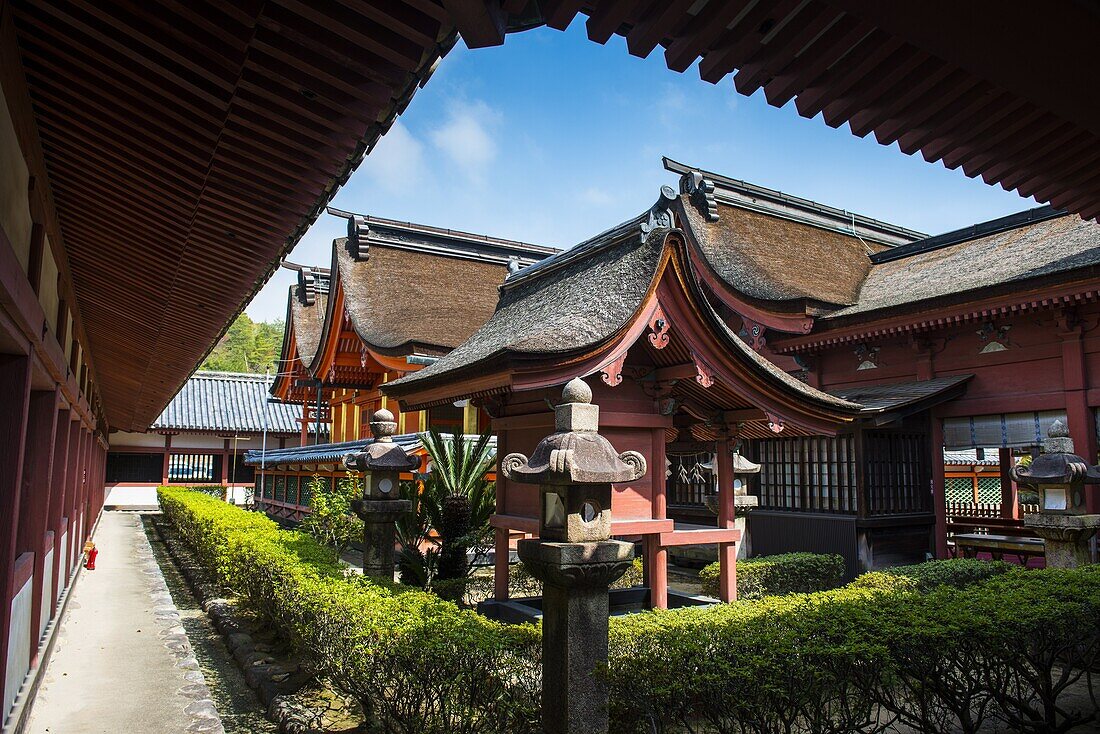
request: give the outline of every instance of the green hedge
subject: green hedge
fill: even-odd
[[[753,558],[737,562],[737,586],[739,599],[757,599],[765,596],[822,591],[840,586],[844,572],[844,562],[841,556],[834,554],[819,554],[804,552],[798,552]],[[700,571],[703,594],[714,597],[719,597],[719,563],[713,562]]]
[[[685,731],[737,734],[879,732],[896,725],[934,734],[975,731],[984,724],[1021,732],[1063,731],[1096,719],[1088,696],[1069,702],[1066,690],[1090,684],[1084,672],[1100,664],[1100,573],[1093,567],[1076,571],[1005,571],[980,580],[980,571],[957,564],[920,567],[921,583],[903,574],[875,572],[844,588],[696,608],[611,617],[608,677],[613,733]],[[538,626],[501,626],[426,593],[346,576],[332,552],[301,533],[280,530],[272,521],[196,493],[168,488],[159,490],[163,510],[207,567],[297,645],[319,670],[363,703],[372,732],[534,732],[539,730],[540,639]]]
[[[507,627],[408,586],[379,584],[345,572],[334,552],[303,533],[283,530],[262,514],[246,512],[207,495],[164,486],[157,491],[162,510],[203,563],[225,585],[289,639],[315,667],[360,701],[373,729],[394,733],[537,731],[541,644],[538,628],[528,625]]]
[[[609,671],[613,719],[619,732],[705,731],[722,733],[859,732],[896,731],[896,723],[922,733],[974,732],[984,722],[1008,731],[1066,731],[1073,725],[1095,721],[1096,711],[1086,696],[1071,702],[1066,689],[1089,687],[1086,671],[1100,661],[1100,572],[1086,571],[1014,571],[960,589],[943,584],[926,594],[885,583],[886,589],[855,585],[819,593],[768,597],[758,601],[612,618]],[[878,580],[902,581],[904,577],[875,573]]]

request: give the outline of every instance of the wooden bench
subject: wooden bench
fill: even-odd
[[[1045,555],[1045,547],[1044,542],[1041,538],[1033,537],[1023,537],[1016,535],[1008,535],[973,533],[955,534],[953,539],[956,547],[956,554],[965,557],[975,557],[978,552],[989,552],[995,560],[1002,560],[1005,553],[1016,555],[1026,562],[1027,557],[1041,557]]]

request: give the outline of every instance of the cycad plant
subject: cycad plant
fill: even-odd
[[[487,432],[472,440],[459,432],[446,437],[435,430],[419,435],[431,461],[432,469],[425,483],[425,493],[434,499],[431,524],[439,535],[440,552],[436,577],[442,581],[465,578],[468,571],[468,552],[471,548],[482,549],[487,547],[490,533],[489,520],[495,509],[495,484],[486,478],[495,461],[495,450],[490,446],[491,436]]]
[[[403,496],[413,501],[415,509],[398,522],[398,534],[402,549],[398,559],[402,582],[423,587],[446,581],[465,578],[469,571],[468,554],[471,549],[483,553],[491,546],[489,520],[495,509],[495,484],[486,477],[496,460],[489,433],[473,439],[459,433],[447,436],[432,430],[419,435],[431,462],[431,470],[424,479],[422,488],[410,483],[402,487]]]

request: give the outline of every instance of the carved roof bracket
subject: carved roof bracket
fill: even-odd
[[[649,335],[649,341],[654,348],[658,350],[664,349],[669,344],[669,334],[670,324],[667,317],[659,304],[657,304],[647,326],[654,332]]]
[[[370,229],[366,217],[358,215],[348,217],[347,247],[349,252],[356,261],[366,261],[369,257],[369,241]]]
[[[707,221],[713,222],[719,220],[718,208],[715,193],[715,186],[713,182],[703,177],[702,172],[692,171],[683,175],[680,180],[680,187],[681,193],[688,194],[691,202]]]

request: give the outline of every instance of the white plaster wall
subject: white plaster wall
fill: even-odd
[[[110,434],[110,451],[124,451],[126,447],[157,448],[161,450],[164,446],[164,436],[157,433],[134,433],[121,431]],[[225,439],[216,435],[186,434],[181,434],[172,435],[172,450],[191,449],[207,451],[223,451]],[[243,452],[252,448],[259,448],[259,443],[256,438],[249,441],[237,439],[238,450]],[[234,442],[230,438],[230,450]]]
[[[57,312],[59,299],[57,287],[58,269],[51,249],[48,236],[44,241],[41,276],[41,285],[39,293],[39,302],[43,309],[50,331],[57,337]]]
[[[53,569],[54,551],[51,547],[46,553],[44,557],[44,575],[41,598],[41,615],[38,636],[40,640],[50,619],[53,608],[54,591],[53,588]]]
[[[31,627],[33,578],[29,578],[12,599],[10,610],[10,625],[7,656],[3,706],[4,718],[7,717],[30,666],[31,646]]]
[[[32,223],[27,194],[28,190],[29,172],[22,154],[4,95],[0,92],[0,223],[11,242],[17,257],[25,273],[28,268],[30,237]]]
[[[65,587],[66,574],[67,570],[68,546],[68,531],[62,534],[59,546],[60,557],[59,568],[59,581],[57,589],[55,590],[56,596],[59,599]]]
[[[156,506],[158,502],[156,495],[156,485],[119,486],[109,488],[105,505],[110,506]],[[231,488],[231,500],[234,504],[241,505],[246,503],[251,493],[251,487],[236,486]]]
[[[164,436],[156,433],[141,433],[121,432],[111,433],[109,438],[110,446],[110,450],[118,451],[128,447],[159,448],[163,448],[164,444]]]

